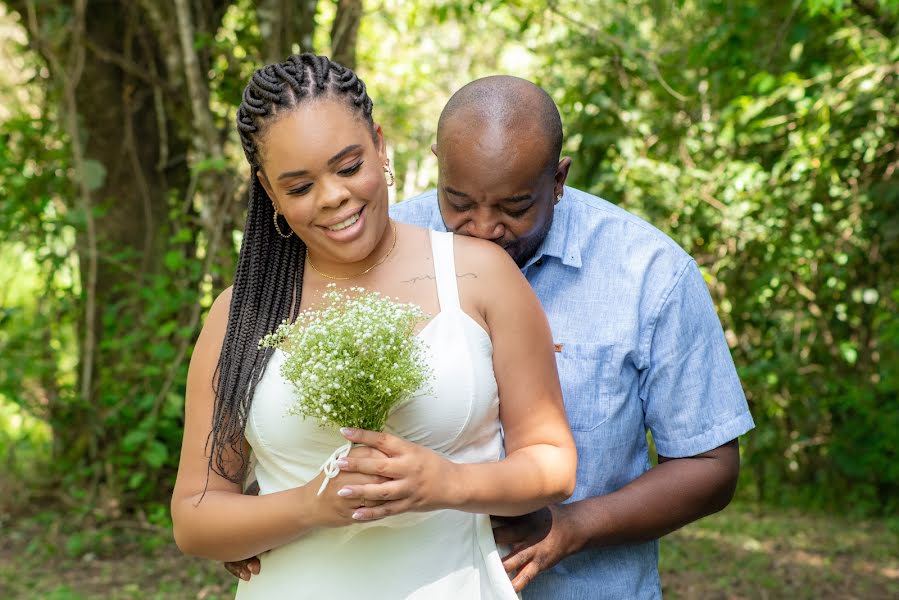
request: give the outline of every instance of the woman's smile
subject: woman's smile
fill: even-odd
[[[332,240],[339,242],[349,242],[355,240],[362,234],[365,224],[365,208],[364,204],[361,208],[346,216],[339,217],[327,225],[320,225],[319,227],[324,234]]]

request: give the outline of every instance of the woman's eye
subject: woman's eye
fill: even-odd
[[[311,187],[311,184],[306,184],[290,189],[287,192],[288,195],[303,195],[307,193]]]
[[[347,176],[355,174],[361,167],[364,161],[359,161],[359,162],[345,169],[339,171],[338,174],[343,176]]]

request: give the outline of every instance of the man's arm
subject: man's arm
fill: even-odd
[[[672,459],[660,456],[658,465],[620,490],[608,495],[584,501],[585,506],[574,514],[584,513],[583,526],[592,533],[585,540],[584,547],[643,542],[659,538],[691,522],[725,508],[734,496],[740,465],[738,440],[734,440],[705,453],[692,457]]]
[[[588,548],[644,542],[658,538],[702,517],[724,509],[733,497],[739,472],[739,447],[736,439],[708,452],[692,457],[672,459],[659,456],[659,464],[619,490],[609,494],[562,505],[555,505],[515,520],[504,520],[504,525],[494,530],[497,543],[513,545],[513,552],[503,560],[508,573],[517,573],[512,582],[516,591],[520,591],[540,572],[548,569],[567,556]]]
[[[725,507],[733,496],[739,471],[738,436],[752,428],[752,422],[730,353],[705,281],[693,260],[686,263],[665,291],[657,311],[646,322],[644,350],[637,362],[641,365],[639,400],[642,404],[645,426],[651,431],[660,455],[659,464],[615,492],[547,509],[542,518],[542,533],[531,524],[531,534],[525,543],[520,532],[498,531],[498,541],[513,541],[513,555],[504,560],[510,573],[520,569],[514,583],[519,590],[540,571],[547,569],[566,556],[583,549],[649,541],[662,536],[686,524]],[[615,455],[603,458],[614,461]],[[643,429],[633,434],[644,435]]]

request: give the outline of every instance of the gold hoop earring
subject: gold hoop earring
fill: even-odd
[[[279,212],[275,208],[273,216],[273,220],[274,226],[279,236],[286,239],[286,238],[292,237],[293,233],[292,229],[286,236],[281,230],[278,222],[278,218]]]
[[[387,187],[393,186],[395,182],[395,178],[394,174],[390,168],[390,159],[388,158],[385,162],[383,169],[385,173],[389,178],[387,182]]]

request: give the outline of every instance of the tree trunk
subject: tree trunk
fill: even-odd
[[[337,62],[351,69],[356,69],[356,55],[357,35],[363,12],[362,0],[338,0],[337,10],[330,34],[331,38],[332,59]]]
[[[281,62],[289,55],[293,53],[295,44],[299,52],[315,52],[313,39],[315,30],[318,4],[317,0],[260,0],[257,9],[257,17],[264,45],[263,61],[267,64]]]

